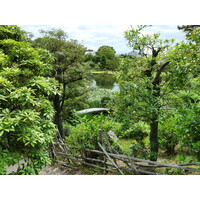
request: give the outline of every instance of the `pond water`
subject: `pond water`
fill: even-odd
[[[118,86],[116,78],[111,74],[94,73],[93,76],[92,82],[91,85],[93,87],[97,87],[105,89],[109,89],[115,91],[119,90],[119,86]]]

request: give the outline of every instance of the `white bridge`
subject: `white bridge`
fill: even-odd
[[[79,114],[83,114],[94,113],[103,113],[101,112],[106,113],[111,109],[109,108],[88,108],[90,109],[86,109],[82,110],[76,112]]]

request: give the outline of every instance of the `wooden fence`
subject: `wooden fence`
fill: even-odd
[[[55,161],[66,167],[72,167],[77,165],[77,164],[96,168],[101,169],[104,174],[119,174],[124,175],[128,174],[139,175],[152,175],[175,174],[200,174],[200,171],[197,166],[196,162],[191,163],[179,164],[171,164],[156,162],[152,161],[119,154],[116,150],[111,147],[108,136],[103,131],[99,130],[99,140],[98,144],[100,149],[84,149],[75,154],[74,153],[74,149],[72,149],[65,143],[59,139],[57,143],[54,145],[53,152],[55,159]],[[61,160],[57,159],[60,157],[65,158]],[[192,166],[194,167],[187,167]]]

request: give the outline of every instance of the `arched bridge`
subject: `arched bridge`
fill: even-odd
[[[79,114],[86,114],[91,113],[95,114],[100,113],[106,113],[111,109],[109,108],[90,108],[88,109],[81,110],[76,112]]]

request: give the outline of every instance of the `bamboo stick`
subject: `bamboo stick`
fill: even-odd
[[[103,167],[101,167],[97,165],[85,162],[83,162],[83,164],[94,167],[104,170],[109,172],[116,173],[116,171]]]
[[[104,148],[104,139],[103,141],[104,137],[103,139],[104,133],[102,129],[97,130],[99,131],[99,142]],[[107,167],[106,162],[107,164],[107,158],[104,154],[103,156],[103,162],[105,169]],[[107,171],[104,171],[105,174]]]
[[[112,163],[113,165],[114,163],[114,165],[121,174],[124,175],[122,171],[121,171],[117,165],[110,157],[103,147],[102,147],[100,143],[98,141],[98,143],[100,147],[106,155],[108,158]]]
[[[123,161],[128,167],[135,170],[135,174],[138,170],[139,174],[143,170],[137,169],[138,168],[133,166],[135,165],[141,167],[167,167],[174,168],[191,171],[198,172],[200,172],[200,170],[198,169],[193,168],[189,167],[185,167],[183,166],[195,165],[198,163],[191,163],[179,164],[173,165],[175,164],[169,164],[152,161],[147,160],[143,159],[136,158],[128,156],[110,153],[106,152],[104,148],[103,149],[101,148],[103,151],[88,149],[84,149],[87,151],[93,152],[101,154],[106,155],[113,164],[116,169],[122,174],[119,170],[121,169],[115,162],[114,164],[112,158],[117,159]],[[81,159],[83,157],[79,156],[80,157],[69,155],[67,157],[65,153],[63,153],[59,152],[59,153],[56,152],[57,155],[59,155],[63,156],[67,158],[72,157],[76,157]],[[71,160],[75,162],[80,162],[80,160],[70,158],[70,160]],[[102,163],[103,162],[97,159],[95,160],[91,160],[93,161]],[[150,165],[146,165],[138,162],[142,162],[147,163]],[[104,161],[105,166],[109,164]],[[63,146],[66,146],[66,144],[62,143]],[[83,158],[86,159],[93,159],[91,158]],[[69,150],[70,152],[70,148],[68,146]],[[62,150],[64,149],[62,148],[61,148]],[[101,145],[100,147],[102,147]]]
[[[114,171],[103,167],[100,167],[100,166],[89,163],[87,163],[81,160],[79,160],[69,157],[69,159],[74,161],[77,162],[81,163],[82,164],[91,166],[104,170],[111,172],[115,172]],[[62,161],[62,165],[66,164],[64,165],[68,165],[63,162]]]
[[[178,164],[178,166],[186,166],[197,165],[197,162],[193,162],[195,163],[188,163],[182,164]]]
[[[116,168],[114,165],[107,163],[108,166],[113,167],[115,168],[115,169],[110,169],[103,167],[93,164],[85,162],[79,161],[77,159],[77,162],[81,162],[83,164],[94,167],[101,169],[105,171],[109,171],[110,172],[115,173],[116,171]],[[54,160],[57,162],[66,167],[69,167],[73,169],[77,169],[77,167],[74,167],[65,163],[65,162],[57,160]],[[143,170],[138,170],[139,173],[151,175],[159,175],[159,174]],[[122,167],[118,167],[122,170],[127,171],[134,171],[134,169],[132,168]],[[91,159],[87,158],[87,160],[93,160],[95,159]],[[70,157],[69,159],[71,159]]]
[[[99,168],[106,171],[113,172],[115,171],[109,169],[105,167],[101,167],[94,164],[89,163],[85,162],[81,161],[83,160],[76,159],[71,155],[64,154],[59,152],[59,153],[56,154],[60,154],[64,157],[68,157],[67,158],[74,161],[75,162],[77,162],[91,166]],[[143,170],[138,169],[137,172],[137,174],[141,174],[140,173],[152,175],[158,175],[155,173]],[[122,170],[131,171],[135,172],[135,169],[130,167],[126,168],[128,167],[122,167],[118,166],[119,169]],[[90,158],[85,158],[85,160],[90,160],[92,161],[104,163],[104,161],[96,159]],[[67,167],[70,167],[70,165],[68,165],[62,161],[57,161],[59,160],[55,161],[58,162],[63,165]],[[112,167],[116,168],[116,165],[113,165],[109,163],[106,163],[106,165]],[[76,156],[76,158],[81,158],[81,156]]]
[[[106,153],[110,156],[113,157],[120,159],[120,158],[129,159],[130,159],[137,162],[143,162],[155,165],[155,167],[160,166],[164,167],[168,167],[180,169],[187,170],[191,171],[200,172],[200,170],[193,168],[186,167],[175,165],[163,163],[152,161],[141,159],[132,157],[128,157],[123,155],[119,155],[110,153]],[[97,150],[95,150],[85,149],[87,150],[98,153],[102,154],[105,153]]]

